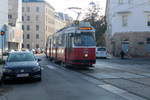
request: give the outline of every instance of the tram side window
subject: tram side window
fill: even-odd
[[[56,46],[56,38],[54,38],[53,43],[54,46]]]
[[[58,41],[60,41],[58,36],[57,38],[56,36],[56,46],[60,46],[59,45],[60,42]]]
[[[74,41],[75,45],[80,46],[82,43],[81,37],[80,36],[76,36],[74,39]]]
[[[58,44],[58,46],[61,46],[61,38],[59,37],[57,38]]]
[[[61,37],[61,46],[65,46],[65,36],[63,34]]]
[[[63,44],[62,40],[63,40],[61,36],[60,36],[58,37],[57,38],[57,45],[59,46],[63,46]]]

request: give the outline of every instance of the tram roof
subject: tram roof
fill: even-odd
[[[56,33],[58,33],[62,32],[63,33],[65,31],[69,32],[77,30],[80,30],[78,29],[83,27],[86,28],[84,27],[90,28],[92,29],[87,31],[94,31],[96,30],[92,27],[94,26],[90,26],[92,25],[88,22],[82,21],[73,21],[75,22],[71,24],[66,27],[63,28],[57,31]]]

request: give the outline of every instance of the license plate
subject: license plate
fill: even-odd
[[[28,77],[30,75],[28,74],[17,74],[17,77]]]

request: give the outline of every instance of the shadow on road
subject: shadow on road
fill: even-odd
[[[83,71],[88,72],[94,72],[94,67],[90,67],[82,66],[70,66],[66,67],[66,68],[73,71],[82,72],[80,71],[85,72]]]
[[[21,80],[17,79],[19,80],[15,80],[11,81],[13,80],[8,80],[4,82],[3,81],[3,85],[19,85],[30,84],[34,84],[40,82],[36,80],[27,80],[23,79],[25,80]]]

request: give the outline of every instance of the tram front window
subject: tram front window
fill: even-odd
[[[96,43],[93,36],[91,35],[78,35],[74,37],[74,45],[77,46],[96,46]]]

